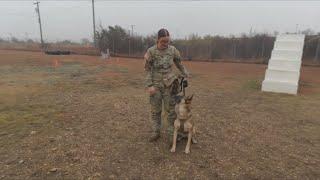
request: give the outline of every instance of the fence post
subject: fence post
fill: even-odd
[[[265,38],[263,36],[262,43],[262,53],[261,54],[262,58],[264,58],[265,44]]]
[[[318,61],[320,52],[320,39],[319,37],[316,50],[314,60],[314,62]]]
[[[236,39],[233,39],[233,58],[236,59],[236,50],[237,46],[236,43]]]

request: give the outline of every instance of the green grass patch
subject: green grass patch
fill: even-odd
[[[261,90],[261,81],[257,80],[249,80],[245,82],[242,87],[244,90],[250,90],[257,91]]]

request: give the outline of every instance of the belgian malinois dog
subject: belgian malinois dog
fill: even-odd
[[[192,94],[191,96],[187,96],[182,98],[176,105],[175,107],[175,111],[177,115],[177,119],[174,122],[174,131],[172,149],[169,151],[174,152],[176,151],[176,147],[178,132],[180,130],[188,133],[188,139],[187,144],[185,149],[185,153],[188,154],[190,153],[190,148],[193,138],[194,135],[195,137],[195,127],[192,116],[191,109],[191,104],[193,96]]]

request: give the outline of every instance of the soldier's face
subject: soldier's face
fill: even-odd
[[[158,48],[160,49],[164,49],[168,48],[169,43],[170,41],[170,37],[168,36],[166,37],[161,37],[158,41]]]

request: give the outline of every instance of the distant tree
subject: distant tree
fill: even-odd
[[[17,38],[15,37],[11,37],[10,41],[14,43],[17,43],[22,42]]]
[[[315,32],[309,28],[308,29],[301,31],[301,33],[308,36],[313,35],[315,35]]]
[[[35,43],[34,40],[30,39],[27,39],[26,42],[29,43]]]
[[[261,33],[251,33],[250,36],[244,33],[239,38],[232,35],[227,37],[206,35],[202,37],[197,34],[191,34],[183,39],[173,39],[172,43],[180,52],[184,59],[204,59],[208,60],[213,59],[228,59],[232,58],[241,59],[257,59],[257,58],[266,60],[270,58],[276,36],[280,33],[274,30],[273,34]],[[155,44],[156,40],[156,33],[148,36],[140,36],[136,35],[132,37],[127,30],[119,26],[108,26],[108,28],[104,28],[100,25],[100,29],[97,33],[97,42],[100,50],[105,50],[109,48],[112,53],[119,54],[128,54],[129,50],[129,40],[130,38],[131,50],[132,55],[138,55],[142,56],[148,48]],[[304,56],[314,56],[316,48],[316,43],[308,43],[308,46],[304,52]],[[302,32],[308,34],[316,34],[310,28]],[[307,34],[306,41],[312,37]]]
[[[77,43],[70,41],[72,40],[65,40],[57,42],[58,44],[69,45],[73,45]]]
[[[129,35],[126,30],[121,27],[116,25],[117,26],[108,26],[108,28],[102,28],[104,27],[100,26],[100,31],[97,31],[96,34],[96,40],[98,47],[101,51],[106,51],[106,49],[108,49],[112,50],[113,53],[124,53],[127,51],[128,53],[128,45],[129,47],[128,41],[130,36]]]
[[[86,45],[91,44],[90,40],[86,38],[82,38],[80,41],[80,42],[82,45]]]

